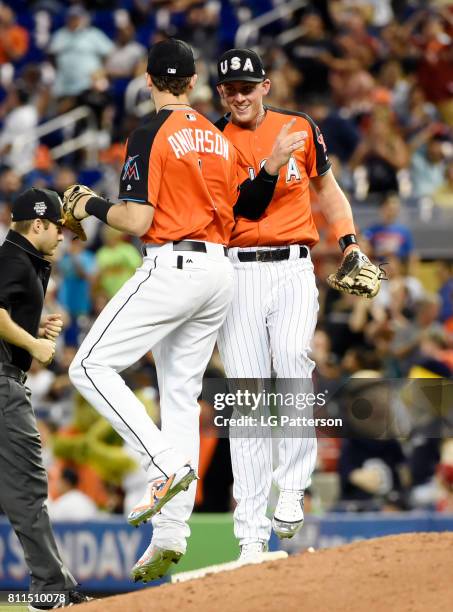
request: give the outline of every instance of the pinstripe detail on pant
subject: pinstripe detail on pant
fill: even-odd
[[[310,259],[291,258],[280,262],[239,263],[233,259],[235,274],[235,295],[226,320],[219,333],[218,346],[228,378],[269,378],[273,375],[277,377],[277,392],[280,384],[283,392],[312,392],[311,376],[315,363],[309,358],[310,346],[316,324],[318,307],[316,283]],[[284,438],[274,440],[278,445],[275,471],[272,465],[272,438],[268,436],[246,438],[230,437],[230,443],[234,480],[233,494],[237,502],[235,513],[235,534],[241,544],[256,539],[269,540],[272,522],[265,516],[272,480],[281,489],[301,490],[305,489],[315,466],[317,447],[315,431],[302,432],[289,427]],[[310,409],[305,409],[302,415],[311,416]]]

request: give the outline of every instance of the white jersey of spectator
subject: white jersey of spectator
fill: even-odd
[[[413,195],[416,197],[433,196],[437,189],[443,184],[445,173],[445,163],[442,161],[430,162],[426,155],[423,151],[420,150],[415,152],[412,158],[411,171],[411,177],[413,188]]]
[[[9,145],[8,151],[2,156],[2,162],[22,174],[31,170],[34,166],[34,156],[37,143],[36,139],[21,140],[21,136],[27,137],[33,134],[38,122],[38,112],[34,105],[30,104],[23,104],[13,109],[5,118],[2,130],[0,134],[0,151]]]
[[[113,42],[99,29],[91,27],[85,22],[75,29],[64,27],[58,30],[51,39],[49,53],[55,56],[56,66],[56,76],[54,92],[57,97],[76,96],[91,88],[91,78],[94,73],[103,67],[104,60],[114,48]]]
[[[52,521],[81,521],[96,520],[99,516],[97,507],[92,499],[80,490],[71,490],[52,501],[48,500],[48,507],[49,515]]]

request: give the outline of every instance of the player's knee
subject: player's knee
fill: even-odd
[[[314,361],[310,358],[310,349],[301,348],[295,344],[289,344],[284,347],[284,351],[281,358],[276,360],[276,369],[279,376],[288,377],[304,377],[309,378],[311,375],[315,365]]]

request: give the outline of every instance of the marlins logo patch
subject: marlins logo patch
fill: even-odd
[[[139,180],[140,179],[137,163],[137,159],[140,155],[129,156],[123,168],[122,181],[127,179],[132,180]]]

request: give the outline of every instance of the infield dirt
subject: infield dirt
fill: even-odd
[[[306,552],[281,560],[242,568],[183,583],[161,586],[97,601],[76,608],[82,612],[145,612],[152,610],[162,612],[400,612],[453,612],[453,533],[440,533],[414,533],[362,541],[336,548],[321,550],[311,553]]]

